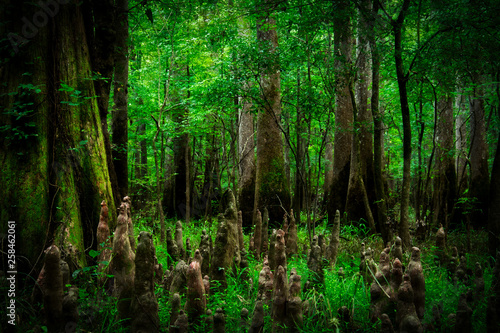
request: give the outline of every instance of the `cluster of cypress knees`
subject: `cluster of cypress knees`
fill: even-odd
[[[237,213],[234,196],[229,189],[222,198],[223,214],[219,214],[216,238],[214,244],[204,229],[199,245],[192,256],[191,243],[188,238],[184,246],[181,221],[177,221],[174,235],[167,229],[167,247],[170,269],[164,272],[156,257],[151,233],[143,232],[135,239],[130,209],[132,201],[126,196],[121,205],[112,244],[108,224],[108,209],[105,202],[101,202],[101,214],[97,231],[100,271],[114,275],[112,293],[118,300],[118,318],[131,327],[131,332],[156,332],[168,330],[172,332],[225,332],[226,320],[223,308],[218,308],[214,314],[207,307],[209,296],[215,292],[223,292],[227,289],[226,275],[239,271],[251,291],[253,282],[248,273],[247,253],[243,241],[241,212]],[[314,236],[308,254],[309,280],[301,287],[301,277],[295,268],[290,270],[288,280],[287,258],[297,254],[297,227],[292,212],[284,218],[283,228],[275,231],[268,237],[268,215],[265,209],[263,216],[258,212],[255,228],[249,244],[249,251],[257,258],[262,258],[263,266],[258,278],[258,290],[252,316],[247,308],[241,309],[240,332],[264,332],[265,315],[271,316],[273,332],[301,332],[305,316],[309,315],[313,300],[301,300],[301,294],[312,289],[321,290],[324,285],[324,270],[335,265],[339,246],[340,212],[336,212],[335,220],[328,246],[322,234]],[[472,306],[485,297],[485,286],[481,266],[476,263],[474,288],[460,296],[456,313],[449,316],[448,323],[454,323],[446,329],[441,322],[442,306],[436,305],[432,309],[433,319],[423,324],[426,288],[419,248],[411,248],[411,258],[405,270],[401,239],[398,237],[380,253],[378,265],[373,258],[373,251],[362,244],[360,272],[371,293],[370,321],[379,323],[380,332],[408,332],[439,331],[472,332]],[[60,332],[76,326],[78,319],[78,287],[70,285],[70,270],[57,246],[52,245],[45,252],[45,261],[33,292],[33,299],[43,301],[46,324],[50,332]],[[436,258],[449,269],[453,279],[465,281],[473,274],[467,270],[465,258],[459,258],[456,247],[447,255],[444,230],[441,226],[436,235]],[[487,309],[488,332],[499,332],[500,290],[500,254],[498,254]],[[169,323],[160,323],[158,312],[159,308],[155,292],[155,284],[161,285],[168,294],[171,310]],[[338,318],[345,330],[354,332],[360,329],[353,319],[351,310],[344,306],[338,310]],[[105,284],[108,274],[102,274],[100,284]],[[185,297],[185,307],[181,310],[181,297]],[[337,273],[342,276],[344,271],[340,268]]]

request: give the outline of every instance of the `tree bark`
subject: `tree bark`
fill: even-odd
[[[403,177],[401,195],[401,205],[399,227],[399,236],[401,237],[404,248],[409,248],[410,244],[409,223],[409,212],[411,169],[411,154],[412,150],[411,143],[411,129],[410,114],[407,91],[408,73],[405,74],[402,53],[402,29],[406,14],[410,5],[411,0],[405,0],[397,19],[392,21],[395,47],[394,53],[401,109],[403,124]]]
[[[97,0],[93,0],[85,6],[92,6],[93,9],[88,8],[84,11],[84,15],[92,64],[92,72],[101,74],[94,81],[95,90],[98,104],[103,135],[104,136],[107,161],[114,196],[115,206],[119,207],[123,196],[121,197],[116,173],[114,167],[112,155],[111,142],[108,126],[109,101],[114,67],[114,59],[113,54],[115,46],[116,36],[116,32],[114,28],[115,14],[113,0],[107,0],[103,1]]]
[[[351,64],[352,37],[349,7],[349,2],[344,0],[339,2],[338,9],[334,19],[334,27],[335,31],[334,40],[334,52],[335,58],[334,63],[336,79],[336,100],[335,123],[334,138],[333,177],[332,186],[330,190],[330,199],[328,207],[328,223],[333,224],[336,210],[343,212],[345,208],[348,187],[350,168],[352,141],[353,107],[350,96],[349,87]]]
[[[489,191],[490,198],[488,216],[488,228],[489,248],[489,252],[492,257],[496,257],[496,253],[500,248],[500,244],[499,240],[500,236],[500,134],[497,143],[497,147],[492,170],[490,188],[490,193]]]
[[[283,146],[281,126],[280,76],[279,63],[276,50],[278,46],[278,40],[276,28],[276,21],[271,11],[275,4],[275,0],[266,0],[264,14],[258,19],[257,38],[260,49],[268,54],[264,66],[261,70],[260,84],[261,94],[257,124],[257,155],[254,218],[255,221],[257,209],[263,211],[266,206],[269,212],[270,225],[282,222],[283,213],[290,211],[290,195],[286,180],[283,152]]]
[[[297,103],[296,136],[296,142],[295,163],[296,167],[295,180],[295,188],[293,202],[293,208],[296,216],[295,218],[297,223],[300,224],[300,214],[305,205],[306,195],[306,147],[307,145],[305,135],[305,127],[304,129],[305,120],[304,111],[300,104],[300,96],[301,90],[300,83],[300,70],[297,71]]]
[[[327,129],[328,132],[326,140],[325,149],[325,173],[323,191],[324,195],[323,196],[323,210],[328,204],[328,199],[330,195],[329,192],[332,186],[333,178],[333,137],[331,134],[331,130]]]
[[[465,116],[463,113],[463,96],[459,95],[457,98],[457,103],[459,112],[455,122],[456,151],[456,163],[457,185],[457,195],[461,196],[465,190],[468,186],[467,175],[467,166],[466,162],[467,152],[467,142],[466,125]]]
[[[239,115],[239,161],[239,183],[238,197],[239,209],[242,213],[242,222],[244,229],[248,228],[252,225],[255,191],[255,149],[254,132],[253,115],[250,111],[252,104],[248,99],[241,98],[241,109]]]
[[[484,110],[484,100],[481,96],[482,92],[476,88],[475,95],[470,99],[471,127],[470,166],[469,197],[474,198],[477,202],[471,215],[472,224],[476,227],[480,227],[485,226],[487,220],[488,200],[489,191],[488,148],[486,140],[486,132]]]
[[[110,221],[117,221],[98,104],[94,84],[90,79],[92,72],[82,6],[69,3],[59,5],[57,15],[49,19],[51,23],[37,31],[26,45],[13,44],[1,48],[0,56],[4,61],[0,75],[1,82],[5,83],[8,94],[0,94],[0,103],[6,110],[0,114],[0,123],[7,128],[5,135],[0,136],[0,181],[3,188],[0,200],[0,216],[3,221],[16,220],[16,242],[17,256],[28,260],[18,260],[17,271],[27,273],[40,268],[43,250],[50,244],[55,244],[63,250],[69,250],[70,243],[76,251],[76,262],[82,266],[86,264],[86,249],[97,246],[94,235],[99,219],[100,203],[104,199],[109,205]],[[8,33],[22,34],[23,17],[32,18],[37,8],[26,2],[3,1],[0,5],[0,13],[10,12],[9,20],[0,28],[0,39],[9,41]],[[7,233],[7,223],[0,223],[0,233]],[[30,84],[37,88],[28,90],[22,86]],[[28,112],[20,118],[15,114],[19,112]],[[14,134],[20,131],[24,134],[20,137]]]
[[[368,41],[366,35],[368,32],[368,23],[365,15],[360,11],[358,26],[357,51],[357,59],[356,104],[354,108],[354,119],[353,143],[351,155],[350,177],[346,205],[346,212],[349,220],[358,222],[362,219],[368,221],[367,217],[371,214],[371,204],[369,204],[370,212],[365,210],[364,197],[363,192],[370,193],[367,199],[369,203],[374,201],[373,184],[373,142],[371,125],[373,122],[371,111],[368,107],[368,93],[369,73],[368,50]],[[368,1],[365,1],[361,4],[366,12],[368,8]],[[363,187],[359,179],[363,180]],[[358,142],[354,141],[356,137]]]
[[[456,181],[455,162],[453,154],[454,144],[454,135],[453,100],[451,96],[447,95],[442,95],[438,103],[438,111],[437,136],[436,163],[434,182],[434,195],[433,226],[438,228],[440,223],[447,228],[450,222],[456,196]]]
[[[112,116],[112,144],[114,147],[113,154],[113,163],[117,177],[120,196],[122,198],[128,195],[128,95],[128,38],[129,34],[128,29],[128,0],[116,0],[117,12],[115,26],[116,32],[116,45],[114,57],[115,61],[114,84],[114,106]]]
[[[136,181],[138,185],[136,191],[137,195],[136,206],[137,209],[140,209],[144,207],[148,199],[148,189],[146,185],[147,171],[148,170],[147,163],[147,144],[146,139],[144,136],[146,133],[146,124],[147,123],[143,122],[137,126],[137,135],[140,139],[139,144],[137,148],[136,171]]]
[[[369,41],[372,58],[372,84],[371,107],[374,124],[373,142],[374,146],[374,157],[373,161],[376,202],[377,208],[378,225],[381,232],[384,243],[385,244],[392,239],[391,230],[387,222],[387,200],[385,192],[383,168],[384,158],[384,131],[383,116],[379,106],[380,78],[380,52],[377,43],[377,37],[375,33],[375,25],[377,18],[378,6],[375,2],[371,13]]]
[[[352,209],[354,208],[363,212],[358,220],[354,221],[359,221],[362,217],[367,223],[373,235],[376,231],[375,224],[369,202],[365,184],[361,174],[361,162],[360,143],[361,145],[360,132],[356,127],[353,132],[350,171],[347,197],[346,208],[347,218],[352,220],[353,213]],[[356,124],[358,111],[357,110],[353,88],[351,82],[350,94],[352,99],[354,123]],[[354,205],[352,201],[356,201]]]

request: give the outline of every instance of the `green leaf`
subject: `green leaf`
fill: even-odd
[[[89,254],[92,258],[94,258],[100,255],[100,252],[99,251],[91,250],[90,249]]]

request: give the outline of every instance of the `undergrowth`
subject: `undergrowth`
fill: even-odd
[[[338,260],[334,268],[325,270],[325,283],[323,289],[302,293],[301,298],[310,300],[309,314],[304,314],[303,332],[322,332],[343,331],[343,325],[338,319],[338,309],[345,305],[353,317],[355,326],[363,332],[378,331],[378,323],[369,322],[370,296],[370,286],[366,285],[359,272],[361,244],[373,248],[375,262],[384,246],[379,235],[369,235],[363,227],[348,225],[341,228]],[[109,286],[99,287],[97,280],[98,274],[97,265],[87,267],[73,274],[72,284],[79,286],[79,308],[80,318],[78,328],[85,331],[100,332],[124,332],[128,330],[117,320],[116,300],[106,291]],[[448,316],[456,312],[459,295],[474,286],[474,276],[469,283],[454,282],[447,269],[438,265],[434,253],[434,238],[429,236],[426,241],[413,243],[422,250],[422,262],[426,284],[426,311],[423,322],[430,323],[433,317],[432,306],[442,305],[442,322],[445,327],[449,325]],[[226,316],[226,332],[239,331],[240,311],[245,307],[250,311],[249,323],[251,319],[257,293],[259,273],[263,264],[248,253],[248,275],[252,278],[253,284],[249,285],[244,278],[241,270],[227,275],[228,289],[224,292],[211,294],[206,305],[214,314],[217,308],[223,308]],[[484,270],[485,290],[487,296],[492,280],[491,258],[487,257],[483,250],[488,235],[482,231],[473,231],[470,235],[470,246],[464,229],[449,233],[447,241],[448,249],[455,245],[462,254],[469,246],[471,251],[465,255],[468,269],[473,270],[476,262],[480,263]],[[42,312],[38,311],[40,304],[32,304],[28,301],[32,291],[25,287],[17,297],[20,328],[26,332],[42,332],[47,329],[42,325]],[[309,277],[309,272],[307,268],[307,251],[309,234],[305,228],[299,226],[298,235],[298,254],[288,259],[288,274],[294,267],[301,276],[302,288]],[[198,246],[202,230],[206,229],[215,241],[217,222],[195,221],[183,226],[183,239],[190,238],[193,252]],[[165,244],[160,243],[158,228],[143,220],[137,220],[135,226],[137,236],[143,229],[153,233],[158,261],[167,269],[168,255]],[[156,293],[159,304],[160,332],[167,332],[170,318],[169,294],[160,286],[156,286]],[[485,298],[473,305],[473,325],[475,332],[486,332],[486,302]],[[324,223],[316,227],[315,233],[324,235],[327,240],[330,234],[328,226]],[[269,315],[265,319],[265,331],[270,331],[271,321]],[[167,226],[175,230],[175,221],[167,221]],[[402,264],[406,266],[410,260],[407,253]],[[249,235],[244,235],[246,249],[249,243]],[[27,283],[31,288],[34,283]],[[186,302],[184,297],[181,307]],[[338,273],[342,267],[343,274]],[[0,312],[5,311],[3,306]]]

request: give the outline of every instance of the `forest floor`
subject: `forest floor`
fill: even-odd
[[[472,310],[472,321],[475,332],[486,332],[486,306],[493,275],[492,258],[488,256],[484,246],[487,242],[487,235],[485,231],[471,231],[468,237],[466,230],[454,230],[447,235],[447,248],[457,247],[459,253],[466,261],[461,263],[466,269],[464,278],[459,280],[449,272],[448,268],[440,265],[436,259],[435,235],[431,235],[424,241],[414,240],[413,246],[420,247],[426,287],[424,327],[439,332],[450,331],[454,324],[450,314],[456,313],[460,295],[469,289],[475,290],[473,303],[469,304]],[[369,321],[370,303],[370,286],[366,285],[359,271],[362,243],[373,250],[375,263],[378,263],[379,255],[384,249],[380,235],[366,235],[365,229],[352,226],[342,226],[340,236],[339,254],[335,268],[325,268],[325,280],[323,288],[301,294],[302,300],[310,300],[309,312],[304,314],[303,332],[358,331],[366,332],[379,331],[380,323],[373,323]],[[116,300],[105,292],[97,283],[97,266],[92,266],[73,273],[72,284],[79,287],[79,310],[80,318],[77,328],[84,332],[127,332],[127,328],[117,321]],[[248,308],[250,323],[257,294],[259,273],[263,265],[262,261],[255,260],[252,255],[248,255],[249,274],[254,282],[250,287],[240,270],[227,274],[228,286],[225,292],[210,295],[206,306],[214,313],[219,306],[224,309],[226,317],[226,332],[240,332],[240,313],[242,308]],[[46,332],[39,305],[30,303],[31,288],[20,291],[17,301],[19,321],[18,328],[25,332]],[[299,254],[288,259],[288,273],[294,267],[301,276],[302,286],[308,281],[310,273],[307,266],[308,235],[304,227],[298,226],[298,244]],[[197,248],[203,228],[208,230],[214,241],[217,225],[194,221],[183,227],[184,242],[189,237],[192,245],[192,253]],[[156,294],[159,304],[160,332],[168,332],[171,308],[168,294],[161,285],[157,285]],[[158,260],[166,270],[169,258],[165,244],[160,244],[158,232],[154,238]],[[477,262],[482,266],[486,293],[477,291],[474,273]],[[352,317],[350,324],[340,321],[338,311],[343,306],[347,306]],[[136,236],[141,231],[157,231],[145,221],[138,220],[135,224]],[[442,307],[440,327],[436,327],[434,306]],[[316,233],[329,237],[329,231],[324,224],[316,227]],[[265,332],[270,331],[271,323],[269,314],[265,318]],[[408,264],[410,257],[408,252],[403,255],[403,267]],[[249,245],[249,235],[245,235],[245,246]],[[176,221],[169,221],[168,226],[173,227]],[[181,297],[183,308],[186,297]]]

